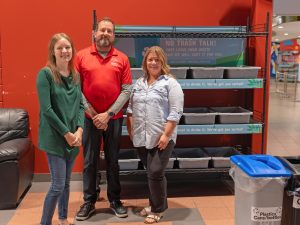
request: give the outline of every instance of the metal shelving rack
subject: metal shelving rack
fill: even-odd
[[[255,132],[247,132],[250,133],[261,133],[262,137],[261,150],[262,154],[264,151],[265,134],[266,102],[266,83],[268,56],[269,23],[269,13],[267,13],[266,22],[265,24],[261,24],[254,26],[250,26],[248,21],[247,26],[205,27],[182,27],[168,26],[162,27],[146,26],[148,27],[140,26],[116,26],[115,35],[116,38],[240,38],[247,38],[258,37],[265,38],[265,53],[264,66],[262,69],[262,77],[255,79],[256,85],[252,87],[247,86],[247,84],[243,84],[239,87],[231,86],[227,88],[241,88],[246,89],[263,88],[263,110],[261,113],[261,123],[255,123]],[[167,170],[168,173],[172,172],[189,173],[189,172],[196,173],[202,172],[207,173],[215,172],[218,173],[228,173],[228,169],[224,168],[209,168],[207,169],[179,169]],[[144,173],[144,170],[137,170],[133,171],[120,171],[120,174],[126,175],[127,174],[135,174]],[[96,22],[95,10],[93,13],[94,25]],[[182,81],[181,85],[193,81],[192,79],[188,81]],[[189,88],[182,88],[184,89],[200,89],[202,87]],[[126,132],[123,128],[123,134],[126,135]],[[197,134],[201,134],[201,131],[198,131]],[[197,128],[201,129],[201,124]],[[203,87],[202,89],[211,89]],[[201,79],[197,79],[198,81],[202,81]],[[219,82],[216,80],[212,82]],[[230,82],[229,80],[224,82]],[[179,129],[179,135],[180,133],[180,127]],[[241,133],[247,133],[246,131]],[[219,89],[215,87],[214,89]]]
[[[265,38],[266,42],[265,53],[265,64],[263,69],[262,67],[262,77],[257,79],[251,79],[255,84],[254,86],[248,85],[248,80],[246,79],[240,80],[240,84],[238,79],[234,80],[235,79],[228,80],[224,79],[206,80],[202,79],[188,80],[179,80],[184,89],[234,89],[232,88],[241,89],[263,88],[263,112],[261,112],[261,122],[259,125],[262,136],[264,137],[266,110],[266,79],[267,57],[268,48],[269,26],[269,13],[267,13],[266,23],[253,26],[248,25],[246,26],[231,26],[209,27],[186,27],[164,26],[116,26],[116,32],[115,34],[116,38],[238,38],[242,39],[245,38],[258,37]],[[261,152],[264,153],[264,139],[262,137]],[[234,82],[239,85],[234,86],[229,83]],[[198,83],[198,85],[191,85],[192,82]],[[229,87],[225,87],[227,83]]]

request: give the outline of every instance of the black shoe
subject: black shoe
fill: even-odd
[[[95,207],[94,203],[88,202],[86,202],[80,206],[80,210],[78,211],[76,216],[76,220],[81,221],[88,219],[95,211]]]
[[[127,210],[123,205],[121,202],[122,201],[114,201],[110,203],[110,207],[114,212],[117,217],[123,218],[128,216],[127,211]]]

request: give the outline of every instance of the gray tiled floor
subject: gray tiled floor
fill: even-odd
[[[8,224],[9,220],[11,219],[15,212],[15,210],[0,210],[0,225],[4,225]]]
[[[173,224],[182,225],[185,223],[190,225],[192,224],[205,225],[201,216],[198,209],[194,208],[195,209],[181,208],[170,208],[172,209],[168,209],[164,216],[164,220],[167,221],[172,221]],[[97,209],[96,214],[92,216],[92,217],[85,221],[76,221],[75,224],[78,225],[104,225],[108,223],[113,223],[122,222],[125,220],[128,224],[129,220],[131,222],[140,222],[144,219],[134,214],[130,208],[129,207],[128,214],[128,218],[124,219],[120,218],[118,218],[112,214],[111,210],[107,209]]]

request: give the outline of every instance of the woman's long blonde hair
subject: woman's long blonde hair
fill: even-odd
[[[145,53],[142,63],[142,68],[144,73],[147,78],[149,75],[147,67],[147,59],[149,54],[151,53],[155,53],[158,57],[162,64],[161,75],[166,75],[175,78],[170,72],[170,68],[168,64],[167,63],[167,57],[164,51],[161,47],[157,46],[153,46],[149,48],[148,48]]]
[[[79,75],[75,68],[74,63],[75,49],[73,43],[71,39],[67,34],[63,33],[56,33],[58,34],[54,34],[50,40],[48,47],[48,60],[46,66],[51,70],[53,78],[55,83],[59,84],[62,82],[60,73],[59,72],[56,65],[56,60],[54,51],[54,47],[57,42],[62,39],[65,39],[70,42],[72,50],[72,55],[71,59],[68,64],[68,69],[70,70],[72,78],[74,83],[77,84],[79,83]]]

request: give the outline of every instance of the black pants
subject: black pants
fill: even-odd
[[[106,131],[100,130],[95,127],[91,119],[85,118],[85,122],[83,134],[83,143],[84,163],[83,178],[83,182],[84,202],[90,202],[95,203],[97,199],[96,187],[97,171],[97,165],[98,161],[101,142],[103,136],[104,144],[104,148],[106,165],[107,187],[107,194],[109,202],[116,201],[120,201],[120,196],[121,188],[119,178],[119,173],[118,156],[120,148],[120,141],[121,137],[122,125],[123,118],[108,121],[108,127]]]
[[[147,169],[147,173],[149,192],[150,194],[149,199],[149,203],[151,207],[151,212],[157,213],[164,212],[168,208],[167,199],[167,181],[165,175],[165,169],[168,163],[175,145],[172,140],[168,143],[167,148],[161,151],[157,148],[147,149],[144,147],[137,148],[140,159]]]

